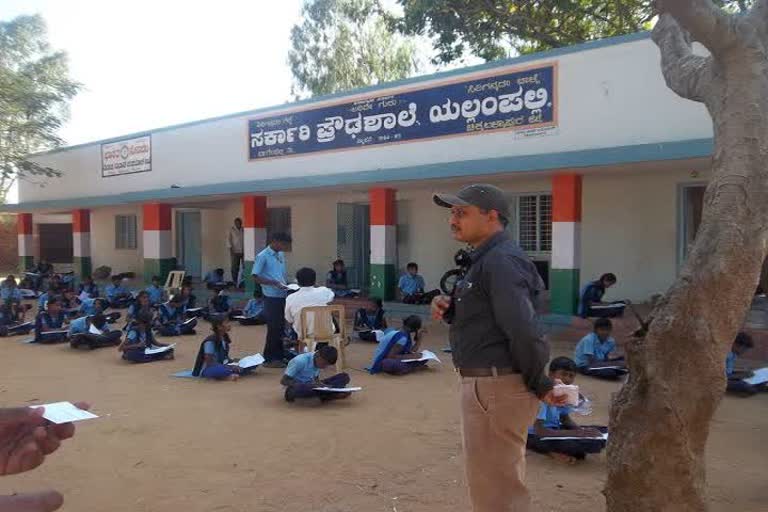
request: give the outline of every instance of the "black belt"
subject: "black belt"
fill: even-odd
[[[468,377],[486,377],[516,374],[521,373],[512,368],[502,368],[492,367],[490,368],[457,368],[456,370],[461,376]]]

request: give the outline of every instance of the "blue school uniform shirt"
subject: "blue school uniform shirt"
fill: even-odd
[[[283,252],[277,252],[268,246],[257,255],[253,268],[252,274],[264,279],[273,280],[284,283],[286,282],[286,276],[285,257]],[[263,296],[273,298],[285,298],[287,295],[287,291],[274,286],[261,285]]]
[[[569,414],[572,412],[572,408],[567,406],[561,407],[550,405],[544,402],[540,402],[539,410],[536,419],[543,421],[546,428],[553,429],[560,429],[562,425],[560,416]],[[529,433],[535,433],[535,429],[533,425],[529,429]]]
[[[726,358],[725,368],[726,370],[726,377],[730,377],[734,373],[735,369],[735,363],[738,356],[733,352],[729,352]]]
[[[10,288],[12,287],[2,286],[0,289],[0,298],[3,302],[10,301],[20,302],[22,300],[22,296],[20,291],[17,287]]]
[[[43,292],[38,299],[38,310],[42,311],[43,310],[44,310],[48,301],[49,296],[48,292]]]
[[[170,305],[170,303],[165,303],[160,306],[159,310],[160,316],[160,320],[162,323],[177,322],[177,323],[183,321],[183,316],[184,310],[182,306],[175,308]]]
[[[78,295],[81,295],[84,291],[91,298],[96,298],[99,294],[98,286],[94,283],[88,285],[84,284],[80,284],[78,288]]]
[[[230,343],[226,338],[221,340],[222,350],[217,350],[215,339],[215,335],[211,335],[203,342],[203,353],[206,355],[212,355],[218,364],[227,364],[229,357],[229,349]],[[204,363],[203,368],[207,367]]]
[[[147,346],[153,345],[154,339],[150,331],[145,331],[141,333],[136,329],[131,329],[126,336],[126,340],[131,344],[135,344],[139,342],[143,343]],[[130,349],[133,350],[143,350],[141,349]]]
[[[205,283],[213,284],[225,281],[224,280],[224,275],[218,273],[214,270],[207,272],[203,280]]]
[[[589,366],[588,355],[598,361],[602,361],[606,360],[611,352],[615,350],[616,344],[614,339],[610,337],[604,342],[601,343],[597,335],[593,332],[582,338],[576,346],[574,357],[575,362],[578,367],[585,367]]]
[[[97,313],[96,306],[96,299],[91,298],[87,298],[81,301],[80,312],[84,315],[88,316],[93,315]]]
[[[148,293],[150,302],[152,304],[158,304],[162,302],[163,296],[163,289],[154,285],[150,285],[144,290]]]
[[[90,328],[90,324],[87,316],[83,316],[74,320],[70,323],[69,330],[69,335],[72,336],[76,334],[87,334]],[[106,324],[99,330],[104,333],[108,332],[110,327]]]
[[[65,317],[63,312],[60,312],[58,316],[52,316],[46,310],[37,315],[35,322],[35,331],[37,336],[45,329],[59,330],[63,328],[64,321]]]
[[[413,276],[407,273],[400,277],[398,287],[404,295],[413,295],[424,291],[425,286],[425,282],[422,276],[418,275],[419,274]]]
[[[105,295],[110,301],[115,299],[120,295],[124,295],[129,294],[129,290],[121,285],[116,286],[111,284],[105,288]]]
[[[315,366],[314,359],[314,352],[306,352],[295,357],[289,362],[284,374],[300,383],[311,383],[319,376],[320,370]]]
[[[409,352],[412,344],[410,335],[401,330],[397,330],[391,329],[385,333],[379,342],[374,355],[369,371],[372,374],[379,373],[381,370],[382,363],[391,350],[395,345],[399,345],[403,347],[403,352]]]
[[[243,311],[243,315],[249,318],[253,318],[258,316],[262,314],[264,309],[263,302],[259,299],[254,298],[249,300],[247,304]]]

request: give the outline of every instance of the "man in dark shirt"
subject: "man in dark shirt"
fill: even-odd
[[[503,191],[492,185],[471,185],[452,195],[439,194],[434,197],[435,204],[451,209],[450,223],[454,238],[473,247],[472,263],[464,279],[459,283],[452,297],[442,296],[435,298],[432,307],[434,317],[441,320],[453,301],[454,313],[451,318],[450,337],[453,361],[462,383],[461,401],[463,438],[467,479],[474,512],[529,512],[530,496],[523,481],[527,430],[535,421],[540,400],[553,405],[564,405],[564,397],[554,398],[552,383],[545,371],[549,358],[549,347],[540,334],[534,304],[544,285],[533,263],[509,236],[505,230],[509,217],[508,203]]]

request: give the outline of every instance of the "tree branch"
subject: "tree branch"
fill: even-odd
[[[748,20],[755,26],[764,42],[768,42],[768,0],[757,0],[748,14]]]
[[[681,28],[691,34],[694,40],[700,42],[713,54],[718,54],[735,44],[738,40],[738,33],[735,29],[734,18],[709,0],[656,0],[656,6],[660,14],[671,14],[679,24]]]
[[[659,48],[661,53],[661,64],[662,72],[668,87],[681,97],[695,101],[704,102],[707,87],[711,80],[711,57],[698,56],[693,54],[690,41],[676,20],[669,14],[663,14],[659,19],[652,33],[652,38]]]

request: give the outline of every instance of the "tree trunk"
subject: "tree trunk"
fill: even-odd
[[[613,401],[610,420],[611,438],[607,450],[608,476],[605,492],[608,512],[699,512],[707,510],[705,467],[705,449],[711,421],[725,389],[725,358],[744,320],[766,258],[768,178],[768,67],[762,42],[755,38],[730,49],[710,61],[705,77],[709,80],[702,95],[701,83],[689,83],[691,94],[703,98],[714,121],[715,152],[712,164],[713,176],[706,190],[702,223],[693,247],[679,277],[652,313],[652,322],[648,334],[629,340],[627,351],[630,377]]]

